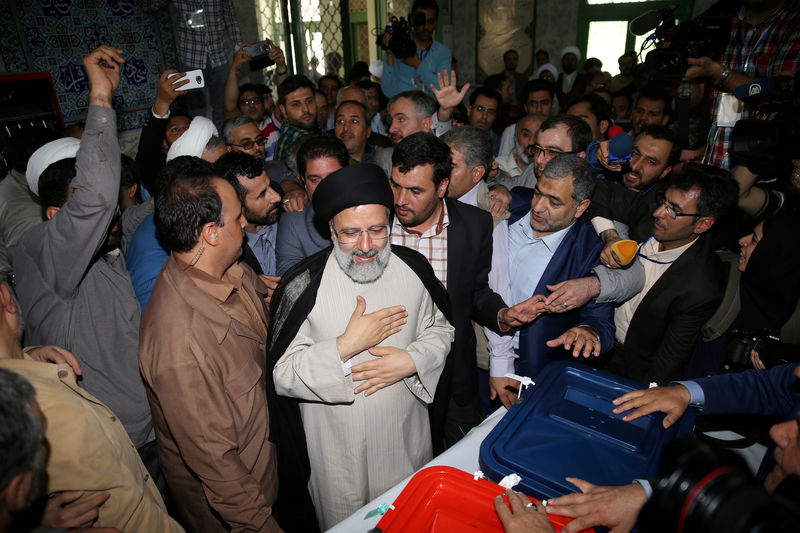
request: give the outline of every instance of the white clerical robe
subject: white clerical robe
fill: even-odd
[[[433,457],[427,405],[431,402],[454,335],[454,329],[434,303],[418,276],[399,258],[392,255],[382,277],[373,283],[360,284],[353,281],[342,271],[332,253],[325,266],[314,307],[300,328],[295,338],[274,368],[273,375],[278,394],[301,399],[300,409],[306,437],[311,468],[309,488],[322,529],[328,529],[415,471]],[[397,305],[404,305],[408,313],[407,322],[401,331],[385,339],[380,345],[404,349],[413,357],[417,373],[366,397],[353,391],[360,384],[344,374],[335,339],[343,333],[354,310],[359,295],[366,300],[366,313]],[[351,359],[353,365],[376,358],[365,350]]]

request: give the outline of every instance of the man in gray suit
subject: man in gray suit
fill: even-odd
[[[284,212],[278,230],[276,251],[277,275],[282,276],[289,268],[303,259],[331,245],[330,235],[327,229],[327,221],[323,221],[320,231],[315,224],[315,212],[310,201],[300,212]],[[299,149],[297,155],[297,164],[299,177],[310,200],[319,183],[331,173],[348,165],[349,155],[346,147],[338,138],[330,136],[310,137]]]

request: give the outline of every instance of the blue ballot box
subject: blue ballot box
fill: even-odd
[[[655,413],[631,422],[622,421],[622,415],[614,414],[612,400],[627,392],[643,388],[642,384],[574,362],[557,361],[547,365],[535,380],[535,384],[523,393],[521,401],[510,410],[483,441],[480,448],[480,464],[485,476],[496,482],[508,474],[515,473],[523,479],[516,489],[536,498],[548,499],[578,490],[564,479],[568,476],[581,478],[598,485],[616,485],[627,484],[638,478],[656,477],[660,453],[672,439],[691,434],[696,413],[690,407],[679,421],[666,430],[662,425],[664,414]]]

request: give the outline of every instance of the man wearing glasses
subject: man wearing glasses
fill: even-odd
[[[493,145],[493,155],[497,156],[500,144],[500,138],[492,129],[498,114],[502,101],[500,96],[496,91],[488,89],[482,87],[475,90],[470,96],[470,103],[467,109],[467,113],[469,124],[483,131],[490,132]]]
[[[653,213],[652,236],[639,246],[636,261],[629,270],[595,271],[596,277],[569,281],[554,290],[547,303],[556,309],[564,303],[579,305],[593,297],[623,302],[614,313],[616,345],[606,366],[609,371],[645,383],[655,382],[662,384],[682,379],[700,328],[715,311],[723,295],[723,272],[719,260],[713,251],[708,233],[717,220],[736,204],[739,189],[728,171],[709,166],[690,163],[671,179],[669,186],[659,199]],[[643,288],[629,299],[615,297],[611,292],[612,284],[627,285],[626,277],[635,276],[637,268],[645,274]]]
[[[292,479],[280,481],[282,491],[309,488],[322,530],[328,529],[431,460],[433,453],[427,403],[431,403],[453,339],[447,296],[424,257],[414,251],[389,244],[393,198],[385,173],[375,164],[357,164],[332,172],[317,187],[311,202],[320,220],[327,221],[332,246],[302,261],[284,276],[274,296],[267,354],[276,394],[288,397],[270,404],[283,408],[272,416],[282,421],[277,443],[282,462],[295,458],[310,466],[310,476],[294,470]],[[300,437],[287,446],[280,439],[294,434]]]

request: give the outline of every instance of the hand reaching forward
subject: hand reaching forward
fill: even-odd
[[[575,518],[562,529],[562,533],[574,533],[595,526],[604,526],[611,529],[611,533],[626,533],[632,530],[640,511],[647,501],[647,495],[644,489],[637,483],[621,486],[596,486],[582,479],[569,477],[565,479],[580,488],[581,493],[574,493],[549,500],[547,508],[548,513]]]
[[[57,364],[68,364],[72,369],[76,376],[82,375],[82,371],[79,363],[76,357],[69,351],[56,345],[48,345],[27,349],[27,355],[31,358],[40,362],[47,362]]]
[[[688,389],[682,385],[671,386],[632,391],[625,394],[614,400],[613,404],[617,406],[613,411],[616,415],[634,409],[632,413],[625,415],[622,419],[628,422],[657,411],[666,413],[663,422],[663,427],[667,428],[679,419],[687,409],[691,400],[691,395]]]
[[[573,357],[577,358],[582,354],[583,358],[595,357],[599,356],[602,350],[601,344],[597,336],[591,328],[579,326],[576,326],[568,330],[557,338],[547,341],[546,345],[551,348],[555,348],[562,345],[566,351],[572,350]]]
[[[415,373],[417,369],[412,358],[406,351],[398,348],[386,346],[376,346],[369,349],[370,354],[379,358],[374,360],[358,364],[353,366],[351,377],[353,381],[362,381],[353,392],[357,394],[364,391],[364,395],[368,396],[381,389]]]
[[[343,362],[348,360],[359,353],[375,346],[391,335],[400,331],[406,322],[407,313],[404,306],[396,306],[384,308],[369,314],[364,314],[366,307],[366,300],[362,297],[357,295],[357,305],[343,334],[337,338],[336,342],[338,351]]]

